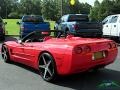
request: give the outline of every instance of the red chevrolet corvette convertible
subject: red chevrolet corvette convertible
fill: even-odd
[[[58,36],[53,38],[55,31],[50,30],[52,31],[47,32],[37,31],[31,33],[25,37],[21,40],[15,41],[8,41],[4,43],[3,44],[1,50],[2,58],[3,58],[5,62],[10,62],[12,61],[21,63],[27,65],[36,69],[39,70],[41,77],[46,81],[53,81],[56,77],[58,75],[67,75],[81,72],[93,69],[98,69],[107,65],[113,63],[116,58],[118,51],[116,43],[114,41],[101,38],[89,38],[75,37],[72,35],[63,35],[63,33],[57,30]]]

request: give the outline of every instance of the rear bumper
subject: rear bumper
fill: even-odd
[[[108,53],[106,57],[98,60],[92,60],[92,57],[93,53],[86,54],[82,55],[72,55],[72,57],[66,57],[63,62],[62,64],[64,64],[61,66],[62,70],[60,71],[59,72],[60,75],[67,75],[81,72],[86,71],[99,66],[105,66],[114,62],[116,58],[118,50],[117,49],[113,49],[109,51],[108,52]]]
[[[20,38],[22,38],[29,34],[30,33],[34,31],[37,31],[35,30],[31,31],[21,31],[20,34]],[[49,29],[45,30],[43,31],[46,31],[51,30]],[[39,31],[40,31],[40,30],[39,29]]]

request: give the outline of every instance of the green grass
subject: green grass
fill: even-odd
[[[8,35],[19,35],[19,25],[16,24],[17,21],[19,21],[19,19],[4,19],[4,22],[8,22],[7,23],[5,27]]]
[[[20,29],[19,25],[18,25],[15,23],[21,20],[19,19],[4,19],[4,22],[7,22],[7,25],[5,26],[7,33],[7,35],[19,35],[19,31]],[[50,27],[52,31],[54,28],[54,26],[55,22],[53,21],[48,21],[46,22],[50,22]]]

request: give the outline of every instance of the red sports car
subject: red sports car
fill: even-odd
[[[101,38],[87,38],[75,37],[72,35],[63,35],[62,32],[58,31],[59,33],[57,37],[53,37],[50,33],[54,34],[55,31],[52,31],[52,30],[48,32],[36,31],[31,33],[25,37],[21,40],[15,41],[8,41],[4,43],[3,43],[1,51],[2,55],[3,58],[5,62],[9,62],[13,61],[21,63],[27,65],[36,69],[40,71],[40,74],[42,78],[46,81],[51,81],[55,79],[57,75],[67,75],[81,72],[86,71],[92,69],[97,69],[105,66],[111,63],[113,63],[116,58],[118,51],[116,43],[114,41]]]

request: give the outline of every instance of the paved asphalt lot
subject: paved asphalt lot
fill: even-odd
[[[30,68],[20,64],[16,63],[8,64],[3,62],[2,58],[1,60],[1,54],[0,57],[0,90],[120,90],[120,55],[120,46],[119,48],[119,52],[116,61],[112,64],[106,67],[105,69],[98,72],[90,72],[79,74],[74,75],[70,76],[64,77],[59,78],[56,82],[52,83],[50,83],[43,81],[41,77],[39,76],[38,72],[33,69]],[[107,85],[106,87],[102,87],[100,86],[104,83],[108,83],[105,85]],[[115,86],[110,84],[113,83],[118,84]],[[14,40],[16,39],[12,38],[8,40]]]

